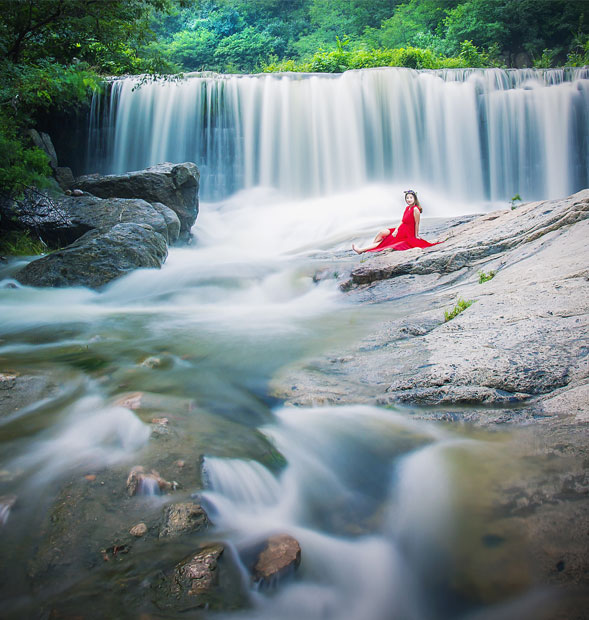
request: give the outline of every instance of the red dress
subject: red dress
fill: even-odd
[[[397,234],[395,237],[391,234],[396,230],[393,228],[389,229],[389,235],[384,238],[377,247],[365,251],[374,252],[391,248],[397,250],[405,250],[418,247],[423,248],[429,247],[437,244],[415,237],[415,221],[413,213],[413,209],[418,207],[414,205],[410,205],[406,207],[403,215],[401,224],[399,225]]]

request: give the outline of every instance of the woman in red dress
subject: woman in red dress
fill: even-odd
[[[405,250],[417,247],[424,248],[438,244],[429,242],[419,237],[420,216],[422,209],[419,203],[416,192],[408,189],[405,193],[405,199],[407,206],[403,214],[400,224],[395,228],[381,230],[377,235],[371,245],[364,248],[358,248],[353,243],[352,248],[358,254],[366,252],[372,252],[386,249]]]

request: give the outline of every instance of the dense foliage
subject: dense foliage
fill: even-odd
[[[100,86],[100,74],[112,74],[171,71],[177,68],[147,48],[156,37],[149,25],[155,14],[184,4],[172,4],[172,0],[4,0],[0,14],[0,182],[1,195],[18,196],[26,186],[40,183],[49,173],[48,158],[28,140],[26,128],[35,125],[39,115],[47,111],[68,108],[87,102],[89,94]]]
[[[227,72],[242,72],[287,70],[296,71],[340,71],[345,69],[387,65],[427,68],[466,66],[553,66],[557,64],[583,64],[589,62],[588,34],[589,6],[586,0],[337,0],[203,0],[176,10],[166,18],[151,23],[159,39],[150,47],[185,71],[204,70]]]

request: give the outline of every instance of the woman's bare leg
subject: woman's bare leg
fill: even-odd
[[[392,232],[388,229],[385,229],[378,232],[372,244],[364,248],[359,248],[352,244],[352,248],[356,253],[360,254],[372,249],[378,247],[384,238],[388,236]]]

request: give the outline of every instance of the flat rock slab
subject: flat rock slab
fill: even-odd
[[[143,170],[130,172],[125,174],[102,175],[94,174],[78,177],[75,182],[75,187],[101,198],[139,198],[151,203],[161,203],[175,212],[180,220],[180,238],[187,238],[198,214],[199,206],[198,194],[199,190],[200,173],[197,166],[190,162],[175,164],[166,162]]]
[[[490,213],[453,228],[451,238],[440,246],[421,251],[392,252],[372,258],[353,270],[344,286],[348,296],[360,303],[386,302],[402,296],[408,317],[375,324],[362,340],[348,343],[320,357],[283,369],[273,380],[274,394],[296,405],[360,403],[444,406],[484,405],[507,410],[498,419],[518,419],[521,410],[512,405],[528,404],[557,390],[570,389],[588,383],[589,276],[587,242],[589,235],[589,189],[563,200],[534,203],[512,210]],[[451,321],[444,322],[444,312],[452,309],[460,298],[475,302]],[[479,284],[480,271],[496,271],[495,278]],[[417,300],[427,292],[427,309]],[[447,278],[447,273],[458,273],[458,278]],[[566,402],[572,409],[583,405]]]
[[[136,223],[122,223],[105,232],[92,231],[85,234],[72,244],[63,249],[31,262],[16,274],[16,279],[22,284],[30,286],[49,287],[84,286],[97,289],[117,278],[139,268],[160,268],[167,257],[167,246],[165,238],[150,226]]]

